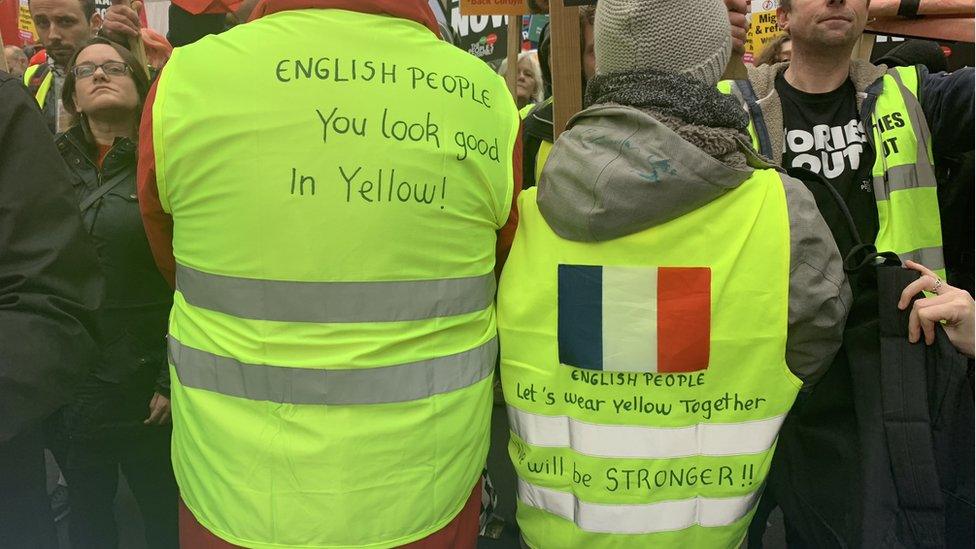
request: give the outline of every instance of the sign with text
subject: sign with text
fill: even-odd
[[[507,53],[506,49],[508,34],[508,16],[502,15],[462,15],[459,0],[451,0],[450,22],[455,38],[455,45],[467,52],[487,62],[505,60]]]
[[[20,0],[18,16],[18,35],[24,44],[36,42],[38,37],[29,11],[28,0]]]
[[[465,15],[521,15],[529,12],[526,0],[460,0],[460,7],[461,13]]]
[[[780,0],[759,0],[751,2],[750,21],[746,46],[746,52],[743,58],[745,62],[750,63],[761,54],[766,45],[785,32],[778,25],[776,11],[780,4]]]

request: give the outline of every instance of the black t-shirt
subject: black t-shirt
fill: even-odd
[[[786,168],[801,167],[823,176],[831,183],[846,203],[863,242],[873,244],[878,230],[878,217],[873,188],[871,170],[874,160],[874,154],[869,145],[857,108],[855,87],[849,79],[834,91],[817,94],[807,93],[793,88],[781,73],[776,77],[775,86],[781,98],[784,121],[784,142],[782,165]],[[843,214],[828,190],[819,182],[805,181],[836,240],[842,256],[846,256],[855,243]]]

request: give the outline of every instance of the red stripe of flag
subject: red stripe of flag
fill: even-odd
[[[710,337],[710,269],[702,267],[690,268],[662,267],[658,269],[658,373],[691,372],[708,368]]]

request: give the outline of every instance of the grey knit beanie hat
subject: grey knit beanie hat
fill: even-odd
[[[644,70],[648,69],[671,74],[678,73],[690,76],[710,85],[716,84],[721,78],[731,54],[731,32],[727,9],[722,0],[598,0],[594,29],[594,44],[597,74],[604,74]]]

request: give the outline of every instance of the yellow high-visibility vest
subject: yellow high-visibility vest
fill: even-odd
[[[53,71],[47,70],[46,74],[37,89],[35,94],[35,98],[42,111],[46,102],[46,97],[53,83]],[[41,69],[42,65],[38,64],[28,67],[23,76],[23,81],[26,86],[30,86],[31,81],[37,71]]]
[[[930,130],[918,99],[919,85],[917,69],[913,66],[892,68],[868,88],[869,102],[862,106],[864,124],[870,128],[867,133],[872,147],[875,151],[875,161],[872,169],[873,185],[879,216],[879,230],[874,245],[879,252],[894,251],[903,261],[910,260],[926,265],[944,278],[945,263]],[[767,156],[771,155],[768,133],[760,108],[750,99],[751,85],[746,81],[721,81],[717,86],[723,93],[736,95],[750,114],[749,132],[756,150]],[[896,148],[885,143],[897,143]]]
[[[744,537],[769,470],[779,429],[802,384],[785,364],[788,309],[790,234],[784,187],[774,170],[758,170],[742,185],[696,211],[638,233],[602,242],[575,242],[560,238],[547,224],[536,203],[536,188],[519,195],[520,224],[499,285],[498,308],[502,379],[512,430],[509,451],[518,475],[518,521],[524,540],[532,548],[737,547]]]
[[[341,10],[309,9],[279,12],[175,50],[160,78],[152,115],[159,201],[173,215],[177,289],[169,330],[174,425],[173,462],[183,501],[202,525],[229,542],[248,547],[392,547],[415,541],[443,528],[462,509],[482,471],[487,451],[491,405],[491,378],[497,351],[494,304],[495,232],[507,222],[513,194],[512,153],[520,120],[503,80],[479,60],[443,41],[415,21]]]

